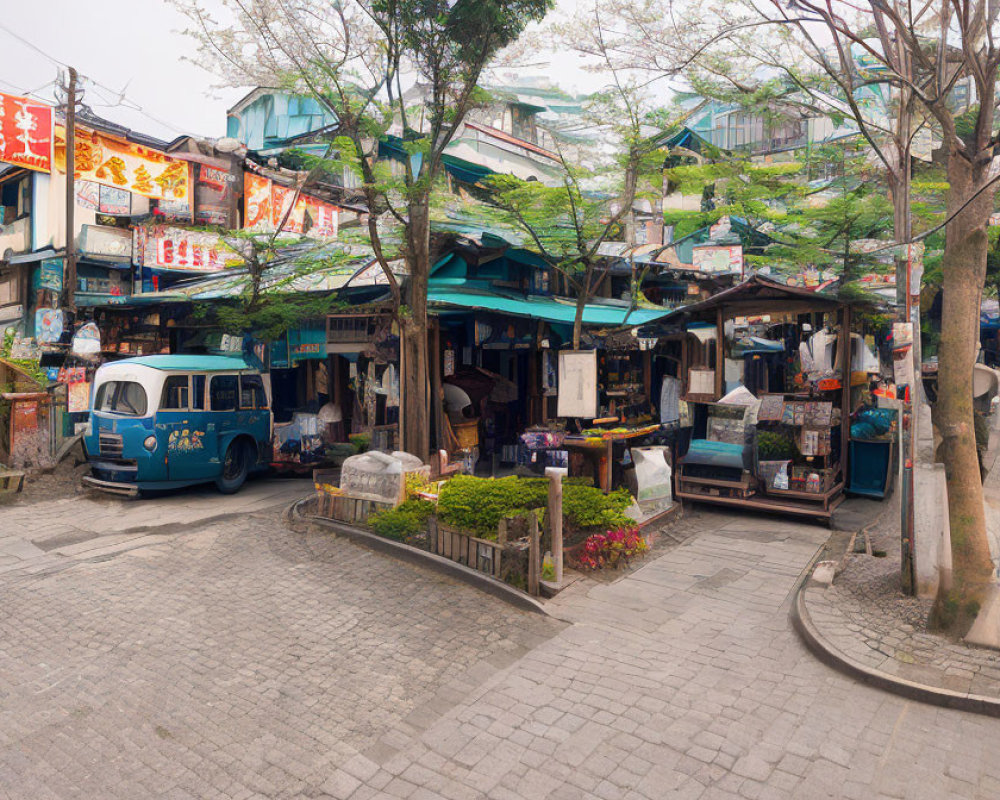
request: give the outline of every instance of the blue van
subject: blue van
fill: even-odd
[[[224,494],[238,491],[250,472],[265,466],[269,457],[273,421],[261,374],[239,358],[195,355],[156,355],[127,359],[103,365],[97,370],[92,390],[90,416],[83,440],[92,474],[84,478],[86,485],[105,491],[134,496],[145,490],[169,489],[213,481]]]

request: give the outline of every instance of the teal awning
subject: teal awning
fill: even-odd
[[[475,184],[484,178],[495,173],[490,168],[470,162],[452,155],[444,154],[442,157],[442,163],[447,171],[460,181],[471,184]]]
[[[492,293],[466,292],[432,287],[427,298],[432,306],[448,306],[473,310],[477,309],[544,320],[555,323],[573,323],[575,316],[575,304],[537,296],[515,297]],[[584,324],[599,326],[616,326],[625,323],[634,326],[648,324],[669,314],[669,309],[635,309],[629,314],[629,308],[591,303],[584,308],[583,320]]]

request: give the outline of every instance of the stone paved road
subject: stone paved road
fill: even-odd
[[[551,607],[566,623],[520,612],[466,586],[322,534],[287,532],[272,511],[219,522],[99,561],[82,562],[56,573],[13,570],[0,577],[0,795],[12,798],[270,797],[531,798],[931,798],[1000,796],[1000,720],[926,707],[858,685],[813,660],[787,623],[788,593],[827,533],[823,528],[702,512],[684,522],[698,532],[627,578],[612,584],[578,583]]]

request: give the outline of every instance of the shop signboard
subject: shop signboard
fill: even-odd
[[[271,181],[264,177],[247,172],[244,176],[244,196],[245,208],[244,227],[249,230],[266,230],[270,227],[271,211]]]
[[[133,254],[133,236],[131,231],[127,229],[98,225],[83,225],[80,243],[80,250],[82,254],[108,260],[130,262]]]
[[[75,185],[78,207],[93,211],[98,211],[100,203],[100,185],[91,181],[81,180],[77,180]]]
[[[160,151],[145,146],[78,128],[76,133],[75,152],[75,178],[135,193],[154,199],[189,204],[190,186],[190,165],[185,161],[173,158]],[[66,143],[64,126],[56,126],[54,156],[56,168],[64,172],[66,168]]]
[[[319,359],[326,359],[326,331],[324,327],[299,327],[288,332],[288,356],[292,364],[302,360]]]
[[[244,180],[245,228],[253,230],[272,231],[284,222],[282,230],[291,233],[301,233],[314,238],[336,238],[339,226],[339,207],[300,192],[291,213],[287,213],[295,195],[295,189],[278,185],[266,177],[245,172]]]
[[[227,169],[207,164],[200,164],[196,166],[197,176],[195,187],[195,219],[197,223],[233,227],[234,193],[234,185],[238,178]]]
[[[63,313],[61,309],[43,307],[36,310],[35,319],[35,330],[37,341],[42,344],[51,344],[59,341],[63,333]]]
[[[743,253],[741,245],[703,245],[694,247],[692,259],[694,269],[704,273],[717,274],[743,274]]]
[[[131,214],[131,193],[126,190],[114,187],[106,186],[100,186],[99,195],[99,204],[98,209],[100,213],[110,215],[127,215]]]
[[[287,335],[270,343],[270,367],[273,369],[283,369],[290,368],[288,340]]]
[[[594,419],[597,415],[598,409],[597,351],[560,351],[559,356],[559,381],[557,401],[557,416]]]
[[[0,161],[36,171],[51,173],[53,133],[53,110],[51,106],[28,98],[0,93]]]
[[[244,264],[239,255],[216,234],[168,226],[154,226],[144,226],[136,235],[135,259],[141,266],[152,269],[186,272],[215,272]]]
[[[62,291],[63,283],[63,261],[60,257],[55,259],[45,259],[41,261],[39,268],[36,274],[36,284],[34,288],[53,291],[57,293]]]
[[[76,184],[77,206],[103,214],[118,216],[126,216],[131,214],[132,197],[129,191],[84,180],[77,180]]]

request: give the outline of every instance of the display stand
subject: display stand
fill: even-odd
[[[850,340],[851,308],[840,300],[754,276],[737,286],[684,309],[680,318],[697,326],[698,336],[686,336],[682,346],[683,399],[707,426],[710,409],[724,396],[726,363],[725,322],[768,314],[834,314],[839,330],[837,343],[840,366],[837,375],[815,385],[803,386],[801,390],[780,394],[783,405],[810,407],[827,406],[830,410],[829,423],[804,426],[801,420],[774,422],[794,431],[798,442],[804,442],[803,428],[808,427],[812,436],[822,440],[820,448],[811,437],[805,465],[794,466],[795,476],[788,476],[787,488],[767,483],[758,466],[756,433],[741,444],[719,445],[717,453],[694,447],[679,462],[675,474],[675,497],[680,499],[828,519],[843,500],[844,480],[850,455],[848,447],[851,375]],[[756,423],[756,431],[767,430],[767,423]],[[714,327],[714,359],[711,352],[712,327]],[[802,470],[808,470],[809,481],[802,481]]]

